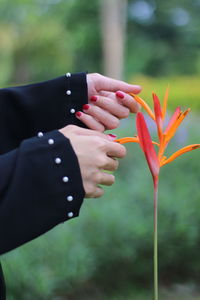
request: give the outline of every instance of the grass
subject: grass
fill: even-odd
[[[106,295],[103,289],[98,291],[98,287],[90,286],[86,287],[78,292],[59,300],[69,299],[76,300],[93,300],[91,299],[100,300],[149,300],[153,299],[152,295],[152,291],[148,291],[148,288],[140,289],[135,289],[131,286],[123,290],[123,289],[116,293],[114,291],[112,294]],[[200,300],[200,291],[195,285],[191,284],[176,284],[168,288],[164,287],[160,288],[159,299],[164,300]]]
[[[121,161],[119,169],[116,174],[116,184],[111,188],[107,188],[105,196],[100,199],[85,200],[81,212],[80,217],[60,225],[41,237],[5,255],[2,259],[7,280],[8,294],[8,300],[47,300],[152,300],[152,254],[153,194],[151,178],[142,153],[138,145],[126,145],[128,154],[126,158]],[[159,279],[160,289],[160,300],[200,300],[200,294],[195,284],[173,284],[177,282],[194,282],[198,286],[199,280],[200,258],[199,254],[200,232],[200,201],[199,178],[200,171],[199,156],[200,152],[197,150],[178,159],[172,164],[163,168],[161,176],[159,198],[159,257],[160,275]],[[180,143],[198,142],[199,136],[199,115],[192,114],[191,122],[186,123],[182,131],[176,135],[171,152],[180,147]],[[128,136],[134,134],[134,121],[132,116],[129,121],[125,120],[118,131],[118,136]],[[142,289],[135,288],[139,282]],[[171,284],[171,288],[166,288],[167,284]]]

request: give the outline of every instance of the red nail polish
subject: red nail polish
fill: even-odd
[[[80,117],[82,115],[80,111],[76,112],[76,117]]]
[[[111,134],[107,134],[113,138],[117,138],[117,135]]]
[[[97,96],[92,96],[90,99],[91,101],[96,102],[97,100]]]
[[[88,110],[90,106],[88,104],[84,104],[83,106],[83,110]]]
[[[124,94],[122,92],[118,91],[116,92],[116,96],[122,99],[124,98]]]

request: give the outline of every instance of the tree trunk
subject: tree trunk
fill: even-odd
[[[123,77],[124,53],[125,43],[125,32],[127,4],[127,0],[101,0],[101,22],[102,34],[103,52],[104,74],[111,77],[118,79],[122,79]]]

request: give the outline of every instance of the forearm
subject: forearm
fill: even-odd
[[[83,104],[87,103],[88,99],[87,90],[86,73],[77,73],[70,76],[64,76],[45,82],[19,87],[1,89],[0,94],[0,153],[4,153],[17,147],[23,139],[26,139],[36,135],[39,131],[46,132],[63,127],[69,124],[77,125],[82,127],[84,126],[75,116],[75,112],[82,109]]]
[[[33,138],[23,141],[19,148],[8,153],[0,156],[0,173],[1,177],[0,186],[0,254],[4,253],[17,247],[33,239],[49,230],[58,224],[74,217],[78,216],[81,205],[85,194],[77,158],[71,146],[70,141],[57,131],[53,131],[46,134],[41,138]]]

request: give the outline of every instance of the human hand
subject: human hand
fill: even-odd
[[[139,110],[140,106],[128,93],[133,93],[137,94],[141,91],[141,87],[137,85],[131,85],[124,82],[106,77],[96,73],[92,73],[87,75],[88,94],[88,104],[83,105],[83,112],[77,112],[76,117],[84,123],[88,128],[102,132],[107,129],[113,129],[118,127],[120,119],[128,117],[129,113],[131,112],[135,113]]]
[[[63,135],[70,139],[71,144],[77,156],[80,168],[84,189],[86,194],[85,198],[94,198],[99,197],[103,195],[104,191],[99,185],[104,185],[109,186],[113,184],[115,180],[115,175],[104,172],[104,170],[115,171],[118,167],[118,162],[115,158],[122,158],[126,155],[126,151],[125,147],[115,142],[111,136],[98,132],[88,129],[84,129],[74,125],[69,125],[59,130]]]

